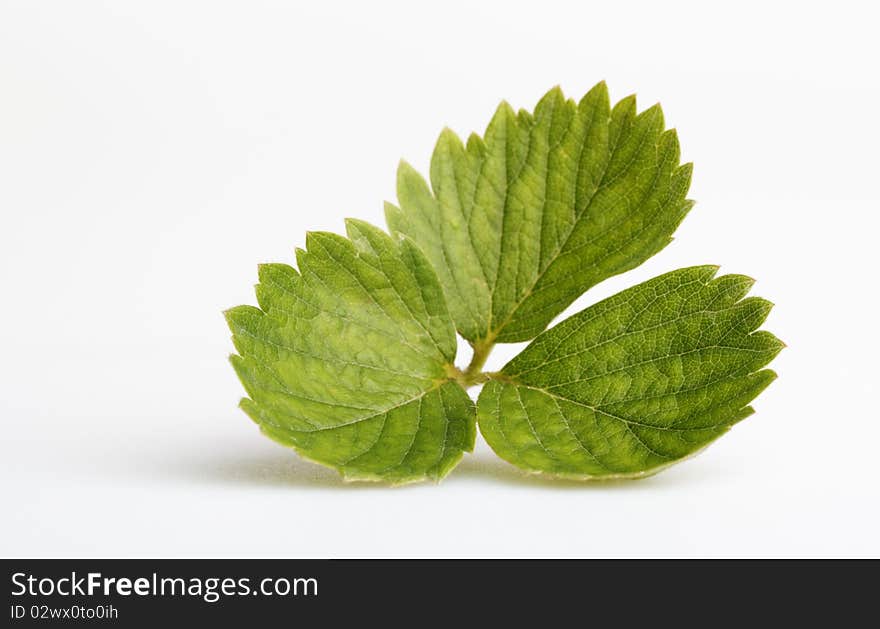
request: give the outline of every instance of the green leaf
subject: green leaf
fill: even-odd
[[[692,203],[685,198],[690,182],[691,165],[679,165],[679,146],[675,130],[665,130],[661,108],[656,105],[637,115],[635,97],[627,97],[611,109],[605,83],[598,84],[578,103],[566,99],[557,87],[543,97],[533,113],[515,111],[506,103],[501,103],[482,138],[472,134],[465,145],[448,128],[440,135],[430,164],[430,184],[404,162],[398,170],[398,206],[386,204],[387,222],[392,230],[410,237],[422,248],[437,271],[459,333],[474,345],[529,340],[546,328],[550,321],[587,289],[613,275],[634,268],[666,246]]]
[[[347,479],[382,480],[400,482],[443,477],[475,443],[474,405],[460,385],[451,380],[456,349],[455,330],[434,270],[416,246],[406,240],[396,241],[383,232],[361,221],[347,220],[348,239],[329,233],[309,233],[306,251],[297,250],[298,271],[284,264],[262,264],[256,289],[259,308],[241,305],[226,312],[237,353],[230,359],[247,392],[240,406],[268,436],[297,450],[304,457],[338,469]]]
[[[686,197],[691,175],[691,164],[682,165],[676,132],[666,129],[659,105],[638,113],[632,95],[612,106],[602,82],[576,103],[554,87],[530,113],[501,103],[482,138],[472,133],[465,144],[448,128],[440,135],[430,165],[430,184],[403,161],[398,169],[398,206],[386,204],[387,223],[397,239],[363,222],[347,221],[348,238],[326,233],[309,233],[306,250],[297,250],[298,271],[281,263],[261,266],[256,307],[240,306],[226,313],[238,354],[230,358],[248,394],[240,405],[266,434],[312,460],[337,468],[346,478],[404,482],[445,476],[474,444],[476,424],[499,456],[529,471],[581,479],[642,477],[697,452],[753,412],[749,404],[776,376],[765,367],[784,345],[770,333],[758,330],[772,306],[765,300],[746,296],[754,281],[739,275],[716,277],[717,267],[689,267],[650,280],[591,307],[545,332],[549,323],[587,289],[609,277],[635,267],[665,247],[692,204]],[[494,343],[535,340],[498,373],[481,372]],[[474,347],[470,365],[456,368],[456,330]],[[484,383],[476,408],[463,388]]]
[[[526,470],[576,478],[636,477],[651,474],[696,452],[753,412],[749,404],[775,377],[774,372],[762,369],[784,345],[768,331],[755,331],[765,319],[772,304],[757,297],[744,298],[754,281],[742,275],[714,277],[718,267],[704,266],[678,270],[647,281],[588,308],[540,335],[486,384],[478,400],[478,422],[482,433],[497,455]]]

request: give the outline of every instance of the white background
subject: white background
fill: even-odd
[[[880,556],[877,270],[879,58],[873,3],[798,3],[552,2],[448,2],[358,3],[6,2],[0,4],[0,391],[1,555],[6,556],[874,556]],[[685,160],[696,163],[691,195],[698,203],[669,247],[638,269],[607,281],[576,301],[569,314],[637,282],[681,266],[710,263],[758,278],[754,292],[778,304],[765,325],[790,345],[773,364],[781,376],[755,403],[757,413],[696,458],[646,481],[585,485],[531,479],[494,457],[483,443],[442,483],[393,488],[342,484],[334,472],[307,463],[264,437],[236,406],[242,390],[226,359],[232,348],[221,310],[252,302],[258,262],[291,261],[307,229],[341,231],[345,215],[382,224],[382,200],[394,200],[395,167],[402,156],[424,172],[436,136],[445,124],[462,134],[483,129],[500,98],[529,109],[555,83],[576,99],[603,78],[616,99],[637,91],[641,108],[662,100],[668,125],[678,128]],[[500,367],[521,346],[502,346],[489,366]]]

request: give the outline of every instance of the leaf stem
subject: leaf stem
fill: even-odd
[[[495,344],[491,338],[471,343],[473,350],[473,355],[471,361],[462,373],[462,383],[466,388],[483,382],[488,378],[481,371]]]
[[[452,364],[445,365],[448,378],[457,382],[465,389],[486,382],[490,377],[490,373],[481,371],[495,344],[493,338],[487,338],[480,341],[470,343],[473,349],[473,354],[470,362],[465,369],[461,369]]]

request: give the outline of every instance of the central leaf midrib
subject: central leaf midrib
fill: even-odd
[[[341,423],[330,426],[320,427],[313,430],[297,430],[294,432],[311,433],[324,432],[358,424],[373,419],[382,415],[386,415],[392,411],[401,408],[421,399],[434,391],[438,390],[448,381],[440,381],[416,396],[382,410],[376,410],[370,415],[360,417]]]
[[[583,209],[576,217],[564,238],[544,268],[540,270],[528,289],[524,294],[514,305],[503,322],[495,329],[489,329],[487,337],[497,338],[501,332],[511,321],[521,305],[533,294],[534,289],[567,245],[578,224],[589,211],[599,191],[603,189],[610,164],[623,136],[622,132],[616,139],[614,146],[609,148],[607,159],[596,187]],[[505,209],[506,211],[509,196],[505,196]],[[546,206],[546,197],[542,205],[542,213]],[[610,124],[611,117],[609,113],[606,124]],[[578,163],[576,174],[580,172],[580,163]],[[573,121],[577,115],[576,111]],[[539,266],[541,261],[539,257]]]
[[[702,426],[698,429],[666,427],[642,422],[618,415],[605,410],[601,405],[593,405],[566,397],[552,392],[544,388],[537,386],[524,383],[512,377],[500,378],[491,378],[503,384],[529,389],[547,395],[548,397],[570,403],[590,410],[626,424],[638,427],[676,433],[687,432],[692,432],[695,430],[709,430],[721,427],[724,423],[708,426]],[[674,396],[676,391],[669,394]]]

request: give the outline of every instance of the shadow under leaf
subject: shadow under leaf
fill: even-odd
[[[175,464],[162,466],[164,473],[179,479],[203,484],[241,485],[268,487],[293,487],[307,489],[331,489],[354,490],[389,488],[386,484],[370,482],[346,482],[338,472],[302,458],[289,449],[270,447],[244,452],[237,448],[232,453],[226,448],[200,449],[198,453],[181,457]],[[679,484],[682,480],[681,472],[673,474],[668,471],[660,475],[637,480],[581,481],[527,473],[497,457],[493,452],[479,448],[476,452],[465,455],[459,464],[441,483],[478,482],[572,490],[611,489],[615,491],[644,489],[658,485]],[[398,490],[420,487],[430,487],[432,483],[414,483],[394,488]]]

